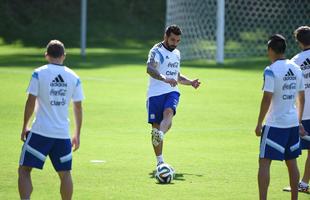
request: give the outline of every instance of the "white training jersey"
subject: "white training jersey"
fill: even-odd
[[[263,90],[268,92],[272,92],[273,94],[266,120],[266,125],[279,128],[287,128],[294,127],[299,125],[298,115],[295,103],[299,91],[304,91],[304,86],[302,77],[302,73],[300,69],[296,64],[289,60],[284,59],[282,60],[278,60],[276,61],[268,67],[265,68],[264,75],[264,83]]]
[[[295,63],[300,66],[301,70],[302,70],[304,83],[305,89],[305,103],[303,115],[302,119],[305,120],[309,120],[310,118],[310,49],[307,49],[293,57],[291,60]]]
[[[162,74],[168,78],[172,78],[176,80],[178,80],[178,75],[180,71],[180,54],[179,50],[175,49],[173,51],[169,51],[162,43],[161,43],[154,45],[154,46],[150,51],[148,57],[147,63],[153,62],[154,61],[158,63],[157,69],[161,75]],[[149,85],[147,94],[148,98],[154,96],[156,96],[164,94],[175,91],[179,91],[177,86],[173,87],[169,84],[151,77],[149,79]]]
[[[68,109],[71,101],[82,101],[84,97],[79,77],[70,69],[62,65],[48,64],[36,69],[33,73],[27,92],[37,97],[35,113],[36,112],[35,118],[32,125],[31,131],[37,134],[47,137],[65,139],[70,138],[69,129]]]

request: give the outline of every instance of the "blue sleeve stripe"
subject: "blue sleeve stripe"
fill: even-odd
[[[164,61],[164,58],[162,54],[160,53],[158,49],[155,49],[155,52],[159,54],[160,58],[161,65]]]
[[[273,72],[271,70],[267,69],[264,71],[264,76],[268,76],[275,77]]]
[[[32,77],[38,79],[39,79],[38,72],[33,72]]]
[[[78,87],[81,83],[80,79],[77,79],[76,87]]]

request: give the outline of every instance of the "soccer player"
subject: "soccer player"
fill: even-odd
[[[84,98],[80,79],[72,70],[63,65],[65,58],[65,49],[63,43],[57,40],[52,40],[48,43],[45,58],[49,63],[34,70],[30,83],[27,90],[28,96],[25,106],[23,127],[21,133],[21,139],[24,143],[22,149],[18,172],[18,185],[20,198],[24,200],[29,199],[33,189],[31,178],[31,172],[33,168],[42,169],[48,154],[52,163],[60,178],[60,192],[63,200],[69,200],[72,198],[73,186],[71,175],[72,155],[72,147],[74,151],[78,149],[80,145],[80,133],[82,122],[82,101]],[[76,127],[71,141],[70,139],[69,128],[68,110],[71,99],[73,102],[73,107]],[[36,114],[31,129],[28,128],[29,121],[33,113],[36,107]]]
[[[261,136],[259,160],[258,181],[260,200],[267,200],[267,193],[270,180],[270,167],[272,160],[276,160],[285,161],[288,169],[291,189],[291,199],[294,200],[298,198],[298,191],[299,171],[297,165],[296,158],[300,155],[301,151],[299,147],[299,134],[303,137],[306,133],[301,123],[301,117],[303,112],[304,102],[304,88],[301,69],[296,64],[289,60],[285,59],[284,54],[286,47],[286,39],[281,35],[277,34],[270,37],[268,43],[268,56],[271,61],[271,65],[265,68],[264,73],[264,80],[263,93],[257,125],[255,130],[256,136]],[[295,104],[296,99],[298,103],[299,112],[298,113]],[[266,121],[263,128],[262,124],[267,113]]]
[[[296,41],[298,42],[299,46],[302,50],[302,51],[291,59],[294,62],[299,65],[303,73],[304,82],[305,86],[305,103],[304,110],[302,118],[302,123],[305,129],[309,134],[310,130],[310,26],[302,26],[297,28],[294,33]],[[307,159],[305,165],[304,174],[302,179],[299,183],[298,187],[299,191],[309,193],[309,189],[310,171],[310,136],[301,137],[301,145],[302,149],[308,150],[308,154]]]
[[[189,85],[196,89],[199,87],[200,83],[198,79],[191,80],[180,73],[180,62],[181,58],[179,50],[177,48],[181,38],[181,29],[176,25],[171,25],[166,28],[163,41],[154,45],[152,49],[150,50],[147,62],[147,72],[150,76],[147,97],[148,121],[152,126],[152,142],[156,157],[157,157],[157,165],[164,163],[164,161],[162,153],[164,136],[171,127],[173,118],[176,113],[176,109],[179,101],[180,94],[177,85],[179,83],[183,85]]]

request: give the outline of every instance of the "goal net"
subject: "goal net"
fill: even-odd
[[[302,25],[309,25],[310,19],[310,4],[308,0],[285,0],[281,1],[277,0],[222,0],[223,3],[224,15],[223,19],[224,23],[223,33],[224,39],[223,46],[225,58],[234,58],[266,56],[266,43],[269,36],[276,33],[280,33],[286,37],[288,46],[287,51],[287,55],[293,55],[299,51],[298,47],[295,43],[293,32],[296,28]],[[218,8],[220,0],[167,0],[166,25],[175,24],[179,25],[183,29],[182,41],[179,47],[182,53],[182,58],[187,59],[215,59],[219,45],[217,41],[219,34],[217,25],[219,21]]]

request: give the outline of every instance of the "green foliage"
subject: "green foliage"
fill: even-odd
[[[67,0],[30,0],[26,1],[14,0],[0,0],[0,35],[6,43],[14,43],[17,41],[27,46],[44,46],[50,39],[61,39],[67,46],[74,47],[79,46],[80,38],[80,0],[75,1]],[[88,0],[88,30],[87,34],[88,42],[88,46],[123,46],[128,39],[133,40],[140,45],[144,45],[149,41],[162,37],[164,27],[165,5],[165,0],[152,1],[150,0],[136,0],[132,1],[124,0]]]

